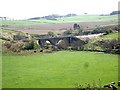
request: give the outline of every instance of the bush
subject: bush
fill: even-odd
[[[56,36],[55,35],[55,33],[53,32],[48,32],[48,35],[52,37]]]
[[[67,31],[64,31],[63,35],[67,36],[65,35],[71,35],[72,33],[72,31],[70,30],[65,30]]]
[[[105,39],[101,39],[103,40],[99,40],[92,42],[91,42],[84,46],[84,50],[97,51],[103,51],[107,53],[109,53],[120,54],[120,43],[118,39],[111,39],[113,40]]]
[[[24,43],[20,41],[19,42],[11,41],[9,42],[5,42],[4,45],[6,48],[14,52],[20,52],[21,49],[22,51],[22,45],[23,47]]]
[[[36,43],[38,42],[34,41],[34,49],[39,49],[41,47]]]
[[[21,40],[26,39],[26,36],[20,33],[19,33],[15,35],[13,35],[13,40]]]
[[[110,40],[105,40],[102,44],[101,46],[106,52],[111,53],[118,53],[118,52],[120,49],[120,41],[119,43],[118,39],[114,39]]]
[[[24,44],[22,48],[24,50],[30,50],[35,49],[35,50],[40,48],[38,44],[37,45],[37,41],[29,40],[24,41],[26,40],[22,41],[24,42]]]
[[[34,41],[28,41],[30,42],[25,42],[24,46],[22,47],[24,51],[25,50],[29,50],[34,49]]]
[[[10,48],[12,44],[10,42],[6,42],[5,41],[4,46],[7,46],[5,47],[9,49]]]
[[[35,49],[39,49],[39,45],[36,43],[38,42],[36,42],[32,40],[33,41],[27,40],[23,40],[19,41],[8,41],[3,44],[5,47],[11,51],[16,52],[20,52],[22,50],[28,50]]]
[[[20,52],[21,48],[17,45],[19,44],[13,44],[10,48],[11,51],[16,52]]]
[[[90,33],[94,34],[105,33],[106,35],[113,32],[112,29],[100,28],[98,28],[94,30]]]

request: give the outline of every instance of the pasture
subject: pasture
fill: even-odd
[[[79,16],[70,17],[66,17],[64,18],[58,19],[59,23],[64,23],[77,22],[98,22],[111,21],[115,22],[119,19],[117,18],[118,16],[119,15],[107,16],[93,15],[81,15]]]
[[[15,26],[26,26],[35,25],[39,25],[41,23],[35,22],[34,22],[26,20],[3,20],[2,23],[2,25]]]
[[[93,28],[97,26],[104,25],[113,25],[118,23],[118,15],[107,16],[93,15],[79,15],[81,16],[67,17],[61,18],[57,18],[57,20],[48,20],[44,19],[38,20],[3,20],[2,23],[3,26],[7,26],[2,28],[4,29],[8,29],[13,30],[20,31],[31,34],[46,34],[51,31],[57,33],[61,33],[68,29],[74,28],[73,27],[74,23],[78,23],[81,27],[89,29]]]
[[[51,32],[60,33],[64,32],[66,30],[70,30],[68,29],[73,28],[74,23],[60,23],[54,24],[50,23],[52,24],[42,24],[38,25],[24,26],[11,26],[5,27],[2,29],[7,29],[12,30],[19,31],[31,34],[46,34],[51,31]],[[116,22],[108,21],[110,22],[78,22],[79,25],[83,28],[85,28],[85,30],[87,29],[91,29],[90,30],[98,26],[109,25],[115,25],[118,23]]]
[[[116,33],[112,33],[108,35],[102,37],[102,38],[107,39],[115,39],[120,38],[119,34],[120,36],[120,32]]]
[[[118,20],[118,15],[110,15],[106,16],[94,15],[81,15],[77,16],[71,17],[57,18],[57,20],[48,20],[44,19],[38,20],[4,20],[2,21],[2,25],[15,26],[29,26],[33,25],[34,27],[34,25],[47,24],[63,23],[68,23],[83,22],[107,22],[105,21],[109,22],[113,21],[111,22],[117,22]]]
[[[3,83],[3,88],[74,88],[78,83],[84,86],[86,86],[86,83],[89,83],[92,87],[94,82],[103,86],[103,85],[113,81],[116,82],[118,81],[118,55],[108,54],[92,52],[72,51],[61,51],[57,52],[44,54],[44,53],[39,54],[25,55],[22,56],[18,55],[3,55],[3,59],[2,63],[3,67],[2,79]],[[100,78],[100,82],[99,80]]]

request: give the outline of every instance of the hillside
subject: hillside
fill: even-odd
[[[102,50],[102,52],[111,53],[115,53],[119,54],[120,53],[119,49],[120,51],[120,43],[118,39],[120,38],[118,35],[120,34],[120,33],[116,32],[112,33],[107,35],[105,35],[94,40],[90,42],[84,46],[84,50],[91,51],[97,51],[101,52]]]
[[[48,24],[63,23],[67,23],[82,22],[107,22],[105,21],[110,22],[116,22],[117,24],[118,19],[118,15],[103,16],[95,15],[79,15],[81,16],[77,16],[69,17],[59,18],[55,20],[48,20],[44,19],[40,20],[3,20],[2,22],[2,26],[29,26],[33,25]]]

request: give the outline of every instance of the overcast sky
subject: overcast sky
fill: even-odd
[[[58,14],[63,15],[70,13],[75,13],[79,15],[84,14],[82,13],[95,14],[106,14],[112,12],[114,10],[118,10],[118,4],[119,0],[0,0],[0,16],[4,16],[16,19],[26,19],[32,17],[38,17],[46,15],[54,14]]]

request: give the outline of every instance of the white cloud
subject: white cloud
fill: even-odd
[[[84,14],[82,13],[86,12],[90,14],[94,14],[109,13],[114,10],[117,10],[118,8],[118,1],[120,0],[0,0],[1,3],[0,8],[0,16],[6,16],[8,17],[21,19],[22,18],[27,18],[31,17],[47,15],[52,14],[65,14],[69,13]]]

